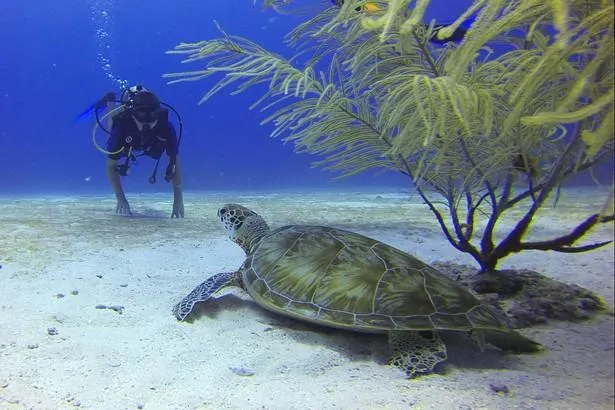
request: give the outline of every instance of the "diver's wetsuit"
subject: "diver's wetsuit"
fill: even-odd
[[[165,151],[169,157],[171,165],[175,163],[178,152],[177,135],[174,127],[172,123],[168,121],[168,111],[164,109],[159,109],[156,117],[157,121],[152,128],[146,123],[140,130],[129,110],[124,111],[113,117],[110,137],[107,142],[108,157],[115,160],[122,158],[127,156],[130,148],[134,151],[140,152],[154,159],[158,160]],[[117,152],[123,147],[125,148],[121,152]]]

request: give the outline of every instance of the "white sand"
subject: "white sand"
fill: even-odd
[[[332,225],[364,233],[411,252],[428,262],[441,261],[473,262],[466,256],[456,253],[444,239],[426,208],[403,194],[385,193],[378,197],[375,193],[245,195],[221,193],[186,196],[186,220],[168,220],[169,195],[131,197],[131,204],[138,217],[126,218],[114,216],[112,196],[94,197],[4,198],[0,203],[0,409],[137,409],[409,409],[613,409],[613,316],[603,316],[593,321],[573,324],[557,322],[523,331],[545,345],[547,352],[537,355],[505,356],[492,349],[483,353],[460,337],[449,341],[449,358],[444,372],[408,381],[398,370],[385,365],[388,346],[384,337],[323,330],[282,321],[262,311],[245,296],[222,298],[191,323],[178,323],[170,312],[173,305],[210,274],[235,270],[243,260],[242,250],[226,238],[214,218],[219,204],[238,201],[260,212],[274,225],[299,222]],[[613,246],[593,252],[574,255],[530,251],[507,259],[502,267],[523,267],[538,270],[554,278],[588,287],[613,304]],[[587,215],[592,196],[578,194],[563,198],[557,210],[547,210],[534,228],[536,238],[562,233],[579,218]],[[591,238],[613,239],[612,226],[600,227]],[[499,395],[490,390],[489,383],[506,384],[512,393]],[[123,314],[94,308],[99,304],[124,306]],[[256,374],[243,377],[232,372],[231,367],[250,369]],[[47,335],[51,327],[58,330],[58,335]]]

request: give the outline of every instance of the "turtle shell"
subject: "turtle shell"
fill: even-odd
[[[377,333],[393,330],[446,330],[469,331],[473,329],[508,329],[503,319],[491,307],[484,305],[466,288],[409,254],[371,238],[352,232],[321,226],[292,225],[279,228],[268,233],[248,256],[240,271],[245,289],[259,305],[273,312],[323,325],[366,332]]]

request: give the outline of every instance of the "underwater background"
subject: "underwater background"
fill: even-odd
[[[266,89],[258,86],[232,97],[226,89],[199,106],[198,102],[219,78],[168,85],[164,74],[202,69],[203,61],[181,65],[181,56],[164,54],[182,42],[194,42],[221,37],[214,20],[229,34],[249,38],[266,49],[290,57],[295,53],[284,44],[284,35],[311,16],[283,15],[262,7],[263,0],[0,0],[0,265],[0,409],[306,409],[614,409],[614,256],[612,244],[578,254],[528,250],[510,255],[501,265],[508,272],[544,274],[550,289],[527,287],[532,304],[513,313],[533,321],[522,333],[546,347],[541,354],[508,355],[451,337],[449,360],[433,374],[411,380],[387,363],[390,354],[386,336],[313,328],[267,313],[241,291],[204,309],[193,321],[177,322],[171,310],[193,287],[214,273],[235,271],[246,257],[220,228],[217,213],[221,203],[242,203],[259,212],[273,227],[301,223],[351,230],[408,253],[459,280],[475,274],[478,264],[471,256],[452,247],[420,195],[412,195],[411,179],[396,172],[378,170],[335,181],[337,174],[310,167],[316,156],[294,154],[292,145],[269,137],[273,126],[259,124],[271,113],[248,109]],[[181,151],[186,219],[169,219],[172,186],[161,179],[168,159],[162,158],[156,185],[147,182],[156,161],[141,157],[123,183],[136,217],[118,217],[112,212],[117,202],[105,174],[105,156],[92,143],[93,118],[76,120],[83,111],[108,93],[140,82],[181,114],[184,130]],[[613,189],[613,160],[565,182],[572,187],[546,203],[532,223],[529,239],[539,242],[569,234],[580,222],[600,209]],[[449,23],[468,7],[472,0],[432,0],[426,18]],[[520,205],[499,219],[495,237],[511,231],[527,210]],[[613,223],[601,223],[582,244],[613,241]],[[585,290],[605,301],[606,312],[594,310]],[[484,232],[488,215],[476,220],[476,239]],[[327,8],[331,0],[294,0]],[[548,317],[553,311],[566,313],[566,320]],[[559,292],[569,284],[579,297]],[[103,147],[107,135],[99,131],[96,139]]]
[[[214,18],[229,32],[259,39],[265,47],[284,53],[282,38],[297,22],[295,16],[280,16],[272,10],[264,10],[248,1],[161,1],[65,0],[3,2],[0,18],[0,42],[4,57],[1,64],[0,133],[3,148],[0,157],[3,184],[0,188],[3,192],[73,192],[110,191],[104,172],[104,157],[91,143],[92,119],[75,123],[75,116],[110,90],[119,92],[122,79],[130,84],[142,83],[179,111],[184,122],[184,133],[181,149],[185,178],[184,185],[187,190],[285,187],[300,185],[320,185],[328,179],[323,172],[309,169],[310,157],[293,155],[291,146],[268,138],[268,128],[258,125],[265,115],[249,111],[248,106],[257,98],[255,89],[235,97],[222,94],[202,107],[196,104],[212,82],[167,86],[162,73],[185,70],[177,57],[163,54],[182,41],[195,41],[220,35],[213,22]],[[150,187],[147,178],[154,162],[144,157],[125,180],[127,192],[144,189],[157,191],[171,189],[162,182]],[[98,137],[102,144],[106,136],[99,131]]]
[[[342,180],[333,180],[334,174],[309,167],[314,157],[294,154],[292,145],[268,137],[272,126],[259,124],[269,113],[248,109],[264,89],[255,87],[233,97],[224,91],[202,105],[196,104],[217,79],[168,85],[162,74],[201,69],[199,63],[181,64],[179,56],[164,54],[181,42],[192,42],[219,36],[214,20],[228,33],[253,39],[269,50],[288,56],[293,53],[283,42],[284,35],[306,16],[281,15],[250,0],[215,1],[211,0],[153,1],[131,0],[32,0],[28,1],[3,1],[0,7],[0,46],[3,58],[0,64],[0,164],[1,178],[0,193],[82,194],[112,192],[104,175],[104,156],[92,143],[93,118],[75,122],[76,116],[108,91],[120,91],[122,85],[141,83],[159,95],[162,101],[172,105],[182,115],[184,130],[180,150],[184,167],[184,190],[247,190],[394,187],[409,189],[409,179],[394,172],[374,172]],[[162,181],[150,186],[147,180],[155,161],[143,157],[124,182],[127,193],[171,191],[171,187]],[[431,4],[427,17],[443,21],[454,19],[469,5],[470,1],[442,0]],[[613,175],[611,163],[603,166],[598,173],[607,178]],[[595,184],[587,174],[570,182],[578,184]],[[96,136],[103,146],[107,136],[99,131]],[[327,0],[312,0],[323,7],[331,5]]]

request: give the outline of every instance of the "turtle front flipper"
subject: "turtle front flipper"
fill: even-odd
[[[192,311],[197,303],[206,301],[217,292],[226,287],[240,285],[237,272],[227,272],[214,275],[210,277],[195,288],[173,308],[173,313],[179,321],[183,321]]]
[[[421,332],[415,331],[391,331],[389,334],[389,342],[392,352],[391,358],[388,363],[397,367],[404,371],[410,379],[419,375],[431,373],[437,364],[447,359],[446,347],[437,333],[425,331]]]

